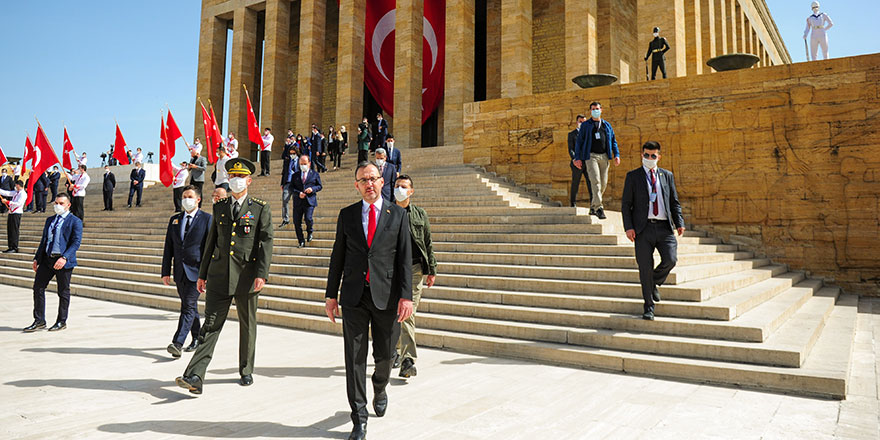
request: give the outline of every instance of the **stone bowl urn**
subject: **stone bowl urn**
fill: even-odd
[[[584,75],[580,75],[572,78],[572,81],[580,87],[585,89],[593,87],[604,86],[612,84],[618,80],[617,76],[609,74],[588,74]]]
[[[726,71],[750,68],[760,61],[760,58],[756,55],[744,53],[734,53],[717,56],[708,60],[706,64],[717,71]]]

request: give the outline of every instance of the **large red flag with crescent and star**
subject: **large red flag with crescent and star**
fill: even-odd
[[[58,158],[51,145],[42,128],[38,122],[38,129],[35,138],[35,142],[33,150],[33,169],[31,174],[35,178],[29,178],[27,184],[27,197],[25,206],[30,204],[33,199],[33,187],[38,177],[51,167],[61,162]]]
[[[395,53],[396,0],[372,0],[368,3],[365,18],[365,82],[370,92],[385,112],[393,117]],[[443,96],[444,85],[446,0],[425,0],[424,5],[423,30],[422,123],[426,121],[437,108]]]
[[[169,150],[170,137],[166,129],[164,117],[162,117],[160,128],[160,146],[159,150],[160,158],[160,180],[163,185],[167,187],[171,186],[173,180],[172,157]]]
[[[175,143],[177,139],[182,138],[183,136],[171,113],[169,108],[167,118],[167,127],[166,140],[168,144],[170,156],[173,157],[176,153],[176,147]]]
[[[1,147],[0,150],[0,165],[3,165],[7,163],[8,161]]]
[[[205,144],[208,148],[208,159],[209,163],[214,163],[210,159],[212,158],[210,151],[213,145],[212,140],[212,136],[213,132],[212,125],[213,125],[209,114],[207,110],[201,101],[199,101],[201,107],[202,113],[203,124],[205,133]]]
[[[27,162],[33,158],[34,154],[34,148],[32,142],[27,134],[26,139],[24,152],[21,163],[22,168],[20,172],[22,176],[27,170]]]
[[[123,137],[120,129],[118,123],[116,125],[114,147],[113,157],[118,161],[120,165],[129,165],[130,161],[126,153],[125,149],[126,143]]]

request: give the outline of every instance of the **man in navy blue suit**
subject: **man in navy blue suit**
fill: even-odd
[[[384,180],[384,184],[381,193],[382,198],[391,202],[394,203],[395,199],[394,200],[393,190],[396,179],[399,174],[397,168],[392,164],[386,160],[387,154],[385,148],[377,148],[375,154],[375,164]]]
[[[163,283],[168,287],[173,276],[181,302],[179,322],[171,343],[166,350],[175,358],[180,358],[182,351],[191,352],[197,348],[200,323],[198,312],[198,297],[197,282],[203,253],[212,215],[197,208],[201,199],[195,186],[186,186],[183,191],[181,201],[183,211],[171,217],[166,234],[161,273]],[[191,344],[183,349],[188,332],[192,335]]]
[[[41,241],[34,257],[33,266],[35,273],[35,278],[33,286],[34,302],[34,322],[29,326],[23,329],[24,332],[32,332],[46,327],[45,312],[45,290],[52,278],[55,277],[59,299],[59,308],[56,322],[48,331],[56,331],[65,329],[70,299],[70,282],[73,269],[76,265],[76,253],[80,246],[82,238],[82,221],[70,213],[71,200],[67,194],[61,193],[55,199],[53,207],[55,215],[48,217],[44,225]]]
[[[660,144],[650,140],[642,146],[642,166],[630,171],[626,177],[621,204],[621,211],[627,238],[635,243],[635,251],[644,302],[642,319],[654,321],[654,305],[661,300],[658,286],[662,285],[677,262],[677,243],[674,232],[681,236],[685,229],[681,207],[678,197],[673,174],[667,170],[656,167],[660,157]],[[661,258],[660,262],[655,268],[653,255],[656,248]]]
[[[394,147],[394,140],[393,135],[389,134],[386,139],[387,153],[387,162],[394,165],[398,174],[402,171],[402,160],[401,156],[400,149]]]
[[[143,189],[143,185],[145,177],[145,170],[141,169],[141,162],[135,162],[135,168],[131,170],[130,179],[131,181],[128,199],[128,208],[131,208],[132,200],[134,194],[137,193],[136,206],[140,208]]]
[[[313,234],[313,214],[314,210],[317,205],[317,192],[322,189],[322,185],[319,173],[310,169],[310,164],[308,156],[302,155],[299,159],[299,166],[300,172],[293,175],[290,184],[290,191],[293,195],[294,200],[293,207],[294,225],[299,245],[299,247],[304,247],[306,242],[311,242]],[[304,238],[302,227],[303,216],[305,217],[307,238]]]

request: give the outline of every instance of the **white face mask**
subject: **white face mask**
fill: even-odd
[[[394,190],[394,195],[396,200],[399,201],[405,201],[409,196],[408,191],[406,188],[400,187],[396,187]]]
[[[57,204],[53,204],[53,209],[56,215],[63,215],[67,210],[65,206]]]
[[[654,38],[655,37],[659,37],[659,33],[653,33]]]
[[[390,150],[390,148],[393,148],[394,144],[393,142],[387,142],[387,144]]]
[[[230,191],[234,193],[241,193],[247,189],[247,179],[240,177],[236,177],[229,180]]]
[[[652,159],[654,160],[643,158],[642,161],[644,166],[649,169],[655,169],[657,165],[657,159]]]
[[[592,110],[591,111],[591,116],[594,118],[600,118],[602,113],[601,109],[594,109]]]
[[[184,198],[181,200],[181,204],[184,210],[189,213],[196,209],[198,205],[198,200],[193,198]]]
[[[385,165],[386,161],[382,159],[378,159],[375,161],[377,166],[381,168],[382,167]]]

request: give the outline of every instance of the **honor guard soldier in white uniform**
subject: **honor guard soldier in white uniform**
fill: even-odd
[[[823,12],[820,12],[820,5],[818,1],[813,1],[811,6],[813,14],[808,17],[806,21],[806,26],[803,38],[806,40],[812,31],[812,35],[810,39],[811,55],[812,60],[817,60],[817,50],[820,45],[822,47],[823,59],[828,59],[829,56],[828,41],[826,32],[834,25],[829,16]]]

